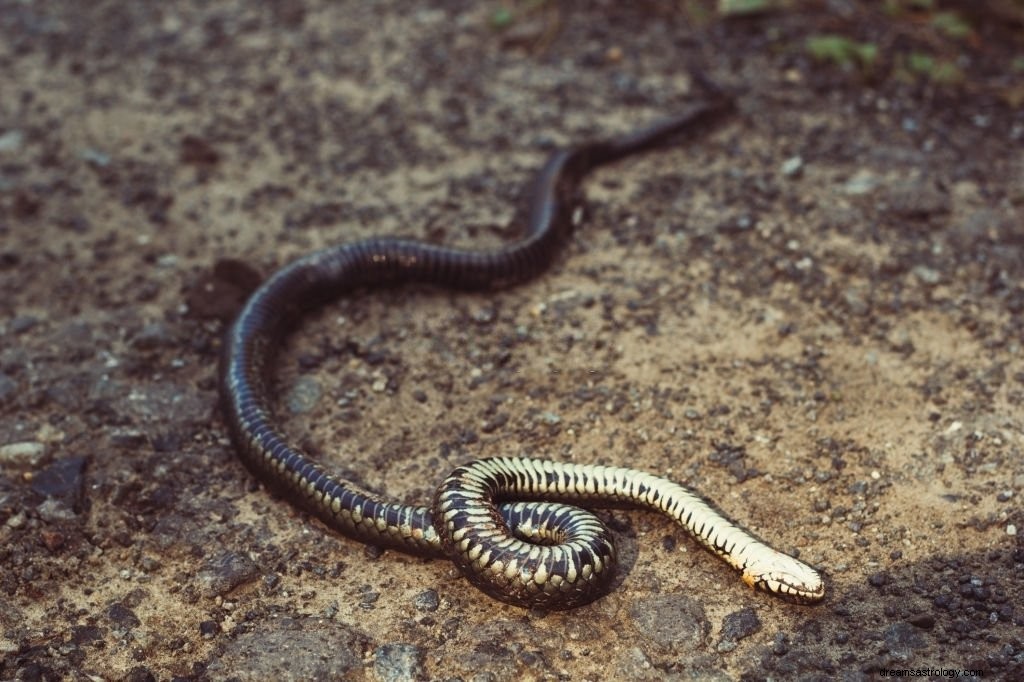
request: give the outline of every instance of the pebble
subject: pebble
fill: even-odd
[[[858,196],[868,194],[876,188],[879,182],[878,176],[866,169],[862,169],[856,173],[842,186],[841,191],[847,195]]]
[[[202,638],[207,640],[212,639],[221,631],[220,625],[215,620],[204,620],[199,625],[199,630]]]
[[[20,151],[24,142],[24,133],[19,129],[11,129],[0,136],[0,153],[14,153]]]
[[[667,653],[678,655],[698,650],[702,647],[711,627],[702,605],[696,600],[684,595],[676,594],[666,594],[639,599],[631,608],[629,614],[633,627],[644,641]]]
[[[425,672],[423,668],[424,651],[415,645],[403,643],[380,645],[374,652],[373,673],[375,677],[383,682],[400,682],[425,678]]]
[[[351,679],[362,666],[362,652],[367,643],[365,637],[356,630],[334,621],[315,620],[306,626],[306,621],[283,618],[262,622],[258,628],[229,639],[220,655],[213,659],[206,670],[211,679],[231,679],[243,682],[344,679]]]
[[[307,413],[315,407],[322,394],[322,388],[319,382],[313,377],[308,375],[299,377],[288,391],[285,397],[285,403],[288,410],[293,414],[302,414]]]
[[[234,552],[226,552],[208,561],[198,573],[198,579],[202,596],[209,598],[225,594],[240,585],[250,582],[258,577],[259,573],[258,567],[248,555]]]
[[[116,625],[126,630],[137,627],[142,624],[135,613],[129,608],[120,603],[114,603],[107,609],[106,614],[109,620]]]
[[[909,660],[913,649],[918,649],[925,646],[925,641],[919,630],[909,623],[901,622],[892,625],[885,630],[883,636],[890,653],[902,660]]]
[[[0,465],[33,466],[37,465],[46,452],[45,444],[41,442],[31,441],[18,442],[0,446]]]
[[[887,186],[886,199],[888,211],[898,216],[906,218],[922,218],[937,214],[944,214],[950,211],[950,201],[948,193],[941,191],[935,183],[927,179],[919,178],[894,182]]]
[[[439,607],[439,597],[437,592],[432,589],[428,589],[415,596],[414,605],[418,611],[427,612],[435,612]]]
[[[756,633],[761,630],[762,624],[755,610],[751,607],[747,607],[726,615],[723,621],[721,635],[723,640],[729,640],[738,641]]]
[[[35,492],[71,510],[79,508],[83,491],[86,457],[71,457],[55,461],[36,473],[32,478],[31,489]]]
[[[179,425],[201,422],[208,419],[210,406],[206,396],[188,386],[167,381],[144,384],[129,392],[124,402],[127,414],[144,419]]]
[[[6,374],[0,371],[0,406],[14,399],[16,396],[18,385],[17,381]]]
[[[38,324],[40,318],[30,315],[18,315],[10,320],[8,327],[11,332],[15,334],[21,334],[30,330]]]
[[[780,169],[782,174],[787,177],[796,177],[801,174],[804,163],[802,158],[798,155],[790,158],[783,162]]]
[[[161,322],[154,322],[144,326],[130,341],[131,347],[138,350],[152,350],[164,347],[171,347],[177,345],[177,341],[174,337],[167,325]]]

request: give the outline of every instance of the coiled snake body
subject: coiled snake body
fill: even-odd
[[[772,549],[730,521],[685,487],[643,472],[622,468],[561,463],[536,459],[503,457],[478,460],[454,470],[441,485],[430,507],[399,505],[335,476],[290,443],[274,422],[268,384],[272,362],[282,339],[305,309],[353,290],[387,284],[415,282],[466,290],[489,290],[516,284],[537,276],[549,266],[571,234],[581,178],[593,168],[657,146],[682,133],[693,133],[716,121],[731,105],[725,98],[716,97],[686,114],[621,138],[574,147],[554,153],[534,181],[524,237],[511,245],[490,251],[460,250],[404,239],[375,238],[328,248],[303,257],[277,271],[252,294],[226,335],[220,370],[221,404],[238,454],[256,476],[346,535],[376,545],[397,548],[417,555],[450,557],[469,580],[493,597],[522,606],[569,607],[589,602],[605,591],[615,568],[615,551],[609,530],[591,513],[572,505],[643,507],[665,513],[690,531],[705,546],[742,572],[744,582],[797,602],[814,602],[824,597],[820,575],[804,563]]]

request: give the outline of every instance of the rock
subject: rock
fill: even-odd
[[[400,643],[378,646],[374,653],[373,675],[384,682],[400,682],[425,678],[423,663],[424,652],[418,647],[411,644]]]
[[[889,212],[903,218],[925,218],[932,215],[949,213],[951,205],[948,192],[944,191],[933,181],[921,178],[908,180],[898,181],[888,185],[885,200]]]
[[[416,596],[414,600],[414,606],[418,611],[429,612],[435,612],[439,607],[439,597],[437,592],[432,589],[427,589]]]
[[[203,596],[210,598],[227,593],[239,586],[256,579],[259,574],[259,568],[248,555],[232,552],[225,552],[207,562],[198,574],[198,578]]]
[[[721,636],[723,640],[728,640],[737,641],[747,637],[761,630],[762,624],[755,610],[751,607],[747,607],[726,615],[723,621]]]
[[[106,614],[109,620],[116,625],[126,630],[137,627],[141,625],[141,621],[131,609],[120,603],[114,603],[107,609]]]
[[[46,447],[44,443],[35,441],[27,441],[23,442],[18,442],[0,446],[0,467],[11,466],[36,466],[46,453]]]
[[[900,622],[892,625],[884,631],[883,636],[890,653],[895,657],[903,661],[909,660],[914,649],[920,649],[926,645],[925,640],[917,628],[909,623]]]
[[[285,403],[289,411],[293,414],[305,414],[314,408],[322,394],[322,389],[320,384],[313,376],[300,376],[287,393],[285,397]]]
[[[84,484],[85,457],[72,457],[56,461],[35,474],[32,479],[31,486],[33,491],[63,505],[68,509],[78,511],[80,507]]]
[[[152,350],[163,347],[172,347],[178,343],[171,332],[165,324],[161,322],[154,322],[144,326],[131,340],[130,345],[137,350]]]
[[[781,173],[786,177],[796,177],[800,175],[802,171],[804,163],[802,158],[798,155],[785,160],[780,168]]]
[[[11,401],[16,397],[18,385],[16,381],[4,373],[0,372],[0,405],[6,404],[6,403]]]
[[[188,424],[208,419],[211,407],[207,400],[191,387],[166,381],[140,385],[137,389],[131,392],[123,399],[125,411],[132,415],[148,421],[156,421],[163,423]]]
[[[679,655],[694,651],[702,647],[711,627],[700,602],[684,595],[670,594],[648,597],[640,600],[630,608],[629,615],[633,626],[642,640],[651,644],[663,652]]]
[[[278,619],[255,624],[256,630],[242,634],[226,644],[220,654],[213,657],[206,671],[212,679],[232,679],[241,682],[264,682],[269,679],[284,682],[306,680],[350,679],[361,666],[363,650],[367,642],[366,636],[354,629],[333,621],[297,621],[290,619]]]

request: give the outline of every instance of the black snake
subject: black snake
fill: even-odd
[[[222,405],[233,441],[242,460],[260,479],[344,534],[375,545],[397,548],[418,555],[451,558],[469,580],[493,597],[518,605],[564,608],[586,603],[604,592],[613,574],[616,554],[608,529],[592,514],[574,505],[643,507],[665,513],[690,531],[700,542],[740,571],[746,583],[797,602],[816,602],[825,595],[821,576],[811,567],[766,545],[727,519],[688,489],[671,481],[632,469],[559,463],[546,460],[505,457],[478,460],[456,469],[440,486],[430,507],[416,507],[395,503],[333,475],[294,446],[274,423],[269,383],[273,360],[282,340],[305,310],[343,294],[384,284],[419,283],[472,291],[491,290],[523,282],[545,271],[571,235],[580,201],[579,180],[595,167],[662,145],[683,133],[692,134],[719,120],[732,103],[718,93],[686,114],[620,138],[577,146],[554,153],[537,176],[530,197],[524,235],[519,241],[495,250],[460,250],[417,241],[380,237],[326,248],[296,260],[273,274],[251,295],[226,335],[220,370]]]

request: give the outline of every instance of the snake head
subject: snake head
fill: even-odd
[[[772,550],[770,557],[752,563],[744,567],[742,579],[753,588],[758,588],[790,601],[803,604],[815,603],[822,600],[825,593],[824,582],[819,572],[808,565],[790,556]]]

